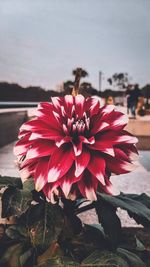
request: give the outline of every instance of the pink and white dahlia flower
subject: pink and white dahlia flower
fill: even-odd
[[[120,174],[130,172],[134,167],[134,161],[137,157],[137,151],[135,145],[138,139],[123,129],[127,123],[127,116],[120,112],[115,110],[115,107],[110,105],[101,107],[97,98],[85,98],[81,95],[73,96],[69,94],[64,97],[51,97],[51,103],[40,103],[36,112],[36,118],[23,124],[20,129],[19,140],[14,148],[14,152],[18,157],[21,175],[24,180],[34,176],[35,188],[38,191],[42,190],[49,200],[53,201],[55,194],[69,198],[81,195],[90,200],[97,200],[96,191],[110,193],[111,183],[109,179],[111,174]]]

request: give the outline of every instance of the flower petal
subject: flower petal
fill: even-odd
[[[89,173],[91,172],[85,171],[83,176],[78,183],[78,187],[82,195],[88,199],[88,200],[92,201],[96,201],[97,199],[96,193],[98,182],[99,181],[92,177],[93,176]]]
[[[139,155],[135,145],[130,144],[127,146],[128,145],[124,146],[126,145],[121,145],[121,149],[126,153],[130,160],[131,161],[137,161],[139,159]]]
[[[36,167],[35,174],[35,188],[37,191],[41,191],[43,187],[44,187],[47,182],[48,165],[48,163],[49,161],[47,157],[40,159]]]
[[[26,154],[30,146],[33,142],[31,141],[29,141],[30,133],[29,133],[26,135],[16,143],[13,151],[16,156],[22,155]]]
[[[87,168],[88,168],[89,171],[104,185],[105,185],[105,181],[104,177],[105,173],[105,160],[97,153],[93,154],[95,155],[92,154],[90,162]]]
[[[84,109],[85,98],[80,94],[74,97],[75,103],[75,110],[77,118],[79,118],[79,119],[83,117]]]
[[[110,114],[109,119],[108,117],[108,121],[110,124],[110,128],[115,129],[116,131],[116,129],[120,130],[127,125],[128,121],[128,116],[118,111],[114,111],[114,109]]]
[[[34,175],[35,166],[29,167],[31,166],[24,168],[19,171],[19,172],[21,179],[22,183],[23,183],[27,180],[33,176],[31,175]]]
[[[72,95],[66,95],[64,98],[64,106],[67,117],[72,118],[72,114],[73,110],[74,99]]]
[[[18,138],[21,139],[25,137],[26,135],[30,135],[31,133],[28,132],[30,131],[20,130],[19,131]]]
[[[88,150],[84,150],[80,155],[76,157],[75,164],[75,170],[76,168],[75,172],[75,176],[78,177],[81,175],[87,166],[89,162],[90,158],[90,154]]]
[[[74,159],[72,151],[68,146],[68,149],[66,144],[66,147],[61,147],[55,150],[55,151],[52,155],[49,162],[48,173],[48,182],[54,182],[56,181],[67,173],[67,172],[71,167],[73,163]]]
[[[48,129],[48,125],[41,121],[36,118],[37,119],[34,119],[23,124],[20,128],[21,131],[35,131],[41,129],[47,130]]]
[[[99,150],[105,153],[112,155],[114,154],[113,150],[113,146],[119,144],[123,143],[128,144],[133,144],[137,142],[138,141],[136,137],[133,136],[127,132],[123,130],[121,132],[117,132],[110,130],[111,131],[103,132],[96,137],[95,144],[91,145],[90,148],[92,149]]]
[[[116,157],[109,157],[106,162],[106,165],[108,169],[110,172],[119,175],[117,174],[122,174],[127,173],[133,171],[136,167],[137,166],[125,160],[119,158],[118,154]]]
[[[56,146],[59,147],[64,144],[72,141],[72,138],[69,136],[65,136],[67,137],[61,138],[60,139],[56,141]]]
[[[61,110],[62,98],[60,97],[51,97],[51,100],[55,109],[56,109],[57,112],[58,110],[59,115]]]
[[[86,144],[94,144],[95,142],[95,138],[93,136],[89,138],[87,138],[83,136],[79,136],[79,140]]]
[[[37,165],[38,162],[34,161],[26,161],[24,162],[24,166],[25,167],[21,166],[23,164],[20,164],[20,168],[21,167],[19,172],[20,174],[21,179],[23,183],[28,179],[32,177],[34,177],[35,169]]]
[[[32,143],[32,144],[28,151],[26,155],[26,159],[38,158],[41,157],[45,156],[49,156],[55,151],[56,147],[54,143],[54,142],[49,141],[45,140],[37,140],[36,142]]]
[[[97,122],[95,121],[94,120],[94,124],[91,130],[91,134],[93,135],[103,130],[104,130],[108,129],[109,125],[109,123],[107,122],[103,122],[100,118]]]
[[[128,132],[124,130],[123,130],[118,134],[118,138],[116,138],[115,142],[116,144],[119,143],[135,144],[138,142],[138,139],[134,136]]]
[[[109,155],[114,156],[114,152],[113,145],[112,141],[109,141],[109,143],[106,139],[106,141],[102,140],[96,140],[98,141],[94,141],[96,142],[88,147],[92,149],[93,150],[97,150],[98,152],[98,150]]]
[[[108,114],[114,110],[115,108],[115,106],[113,105],[106,105],[101,108],[101,113],[104,114]]]
[[[62,177],[59,181],[60,181],[60,186],[66,198],[68,198],[71,191],[72,185],[78,182],[81,178],[81,176],[77,177],[75,177],[75,170],[74,165],[67,173],[66,175]]]
[[[43,189],[43,191],[46,197],[47,197],[47,201],[52,203],[53,204],[57,203],[56,202],[55,199],[55,195],[58,195],[58,191],[57,188],[59,185],[59,183],[48,183],[50,184],[46,184]]]
[[[82,152],[82,141],[80,141],[76,143],[72,142],[73,146],[73,148],[75,156],[79,156]]]
[[[106,194],[113,195],[115,194],[115,191],[111,182],[108,180],[106,184],[107,185],[102,185],[102,184],[99,186],[97,191],[101,192],[105,192]]]
[[[96,114],[97,114],[100,108],[100,104],[98,99],[94,97],[89,97],[91,98],[87,98],[86,101],[86,110],[90,113],[90,117],[91,117]]]
[[[64,137],[64,133],[61,133],[54,129],[50,129],[45,131],[46,130],[40,130],[40,129],[36,132],[32,132],[29,139],[30,140],[43,139],[56,140],[60,139],[61,136],[63,138]]]

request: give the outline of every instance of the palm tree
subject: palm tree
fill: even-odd
[[[79,71],[81,76],[82,78],[83,76],[83,78],[87,76],[88,76],[88,75],[87,71],[81,68],[77,68],[73,70],[72,73],[75,77]]]
[[[80,82],[80,79],[85,77],[89,75],[88,74],[87,71],[81,68],[77,68],[73,70],[72,73],[75,77],[74,86],[73,90],[72,91],[72,95],[74,95],[74,96],[78,94]]]

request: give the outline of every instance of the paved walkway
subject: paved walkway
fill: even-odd
[[[136,170],[129,174],[127,174],[116,176],[112,176],[111,180],[117,191],[121,191],[125,193],[137,193],[139,194],[144,192],[150,195],[150,151],[139,151],[139,165]],[[15,165],[15,158],[13,154],[13,149],[14,143],[12,143],[0,149],[0,175],[5,175],[17,177],[19,176],[18,170],[16,166]],[[85,222],[92,223],[97,221],[95,214],[91,211],[82,216]],[[130,220],[132,219],[128,220],[126,213],[121,211],[121,216],[123,219],[123,224],[132,226],[135,224]]]

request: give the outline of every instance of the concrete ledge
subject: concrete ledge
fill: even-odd
[[[136,136],[150,136],[150,120],[146,120],[130,119],[127,126],[126,125],[126,130],[127,130],[131,133]]]
[[[149,120],[145,120],[131,119],[125,129],[137,137],[139,141],[137,145],[137,148],[140,150],[150,150],[150,122]]]
[[[137,144],[137,149],[140,150],[150,150],[150,136],[137,136],[137,137],[139,141]]]
[[[18,131],[19,128],[22,124],[24,122],[27,120],[27,111],[19,111],[17,112],[12,112],[0,113],[0,147],[1,147],[10,143],[17,139]]]

